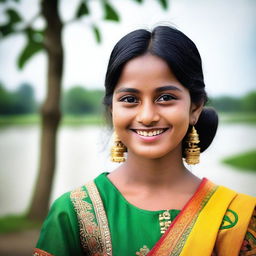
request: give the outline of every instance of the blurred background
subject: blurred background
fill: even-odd
[[[111,131],[105,124],[101,102],[104,91],[104,78],[109,56],[114,45],[123,36],[133,30],[141,28],[150,29],[158,25],[172,25],[181,30],[196,43],[202,58],[206,87],[210,99],[208,105],[215,107],[220,115],[220,123],[216,138],[209,149],[201,157],[201,163],[197,166],[189,167],[193,173],[201,177],[207,177],[217,184],[224,185],[243,193],[256,196],[255,184],[256,180],[256,84],[255,80],[256,66],[256,2],[252,0],[193,0],[72,0],[47,1],[31,0],[0,0],[0,7],[0,185],[0,255],[28,255],[37,239],[39,227],[52,201],[65,192],[73,189],[96,177],[100,173],[110,171],[117,166],[109,161],[109,150],[111,146]]]

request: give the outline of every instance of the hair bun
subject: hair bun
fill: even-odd
[[[217,112],[213,109],[215,108],[208,107],[204,107],[203,110],[200,115],[198,121],[195,126],[196,129],[199,135],[200,142],[199,145],[201,152],[205,151],[209,146],[214,138],[217,130],[218,124],[218,117]]]

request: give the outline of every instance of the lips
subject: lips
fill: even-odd
[[[142,129],[133,129],[131,130],[142,136],[147,137],[151,137],[159,135],[165,132],[168,128],[159,128],[157,129],[146,129],[148,130]]]

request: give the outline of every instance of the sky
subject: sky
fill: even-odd
[[[76,85],[80,85],[89,88],[104,88],[104,78],[111,50],[119,39],[130,31],[141,28],[150,29],[157,25],[174,25],[192,39],[197,46],[202,57],[206,88],[210,96],[228,95],[235,96],[240,96],[256,89],[255,75],[256,71],[256,0],[171,0],[167,11],[163,10],[156,0],[146,0],[140,5],[134,0],[115,0],[111,1],[120,14],[121,22],[117,23],[102,20],[103,13],[98,0],[90,0],[89,5],[92,15],[80,21],[68,23],[63,29],[63,41],[65,53],[64,62],[64,74],[62,82],[64,90]],[[17,57],[27,42],[23,35],[15,35],[0,41],[0,80],[9,90],[14,90],[22,83],[27,82],[34,86],[37,100],[43,100],[46,92],[46,80],[47,60],[45,53],[40,53],[33,57],[26,65],[23,70],[18,70],[16,63]],[[12,3],[19,11],[25,20],[29,21],[39,10],[39,0],[21,0],[20,4]],[[60,13],[63,21],[67,22],[71,20],[76,10],[79,0],[61,0]],[[102,44],[97,44],[90,27],[94,23],[98,25],[102,33]],[[35,22],[35,27],[39,28],[44,26],[44,21],[39,18]],[[4,8],[0,8],[0,23],[5,21]]]

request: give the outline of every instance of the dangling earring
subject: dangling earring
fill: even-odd
[[[125,161],[124,152],[127,152],[127,148],[126,147],[121,141],[115,131],[114,134],[114,145],[112,146],[111,153],[111,160],[114,162],[119,162],[117,163],[123,162]]]
[[[188,133],[186,141],[187,145],[187,146],[185,149],[185,159],[186,163],[191,165],[197,164],[199,163],[200,153],[200,148],[196,145],[200,142],[198,133],[197,132],[194,126],[192,126],[192,128],[190,132]]]

